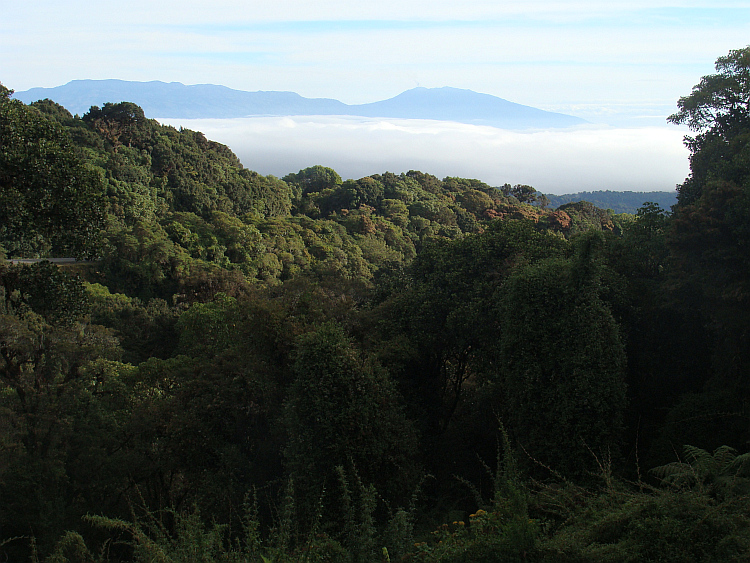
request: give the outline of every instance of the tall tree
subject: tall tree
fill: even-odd
[[[719,369],[738,383],[750,360],[750,257],[746,250],[750,242],[750,46],[719,58],[716,63],[716,74],[703,77],[688,96],[681,98],[678,103],[679,111],[668,119],[674,123],[687,125],[698,134],[686,138],[686,143],[691,152],[690,160],[691,174],[678,189],[679,195],[669,240],[686,287],[699,298],[693,305],[700,306],[718,337],[716,357],[720,364]]]
[[[422,417],[426,433],[436,435],[445,432],[460,401],[463,387],[471,377],[495,369],[487,365],[487,350],[502,336],[494,308],[494,296],[511,271],[518,265],[564,254],[570,245],[561,237],[537,230],[531,221],[494,221],[486,232],[453,241],[435,240],[425,246],[410,267],[402,284],[381,307],[383,341],[380,346],[381,354],[394,362],[393,371],[402,382],[407,397],[425,411]]]
[[[564,473],[579,474],[593,467],[595,461],[590,452],[605,457],[616,452],[621,436],[623,416],[626,402],[625,369],[625,351],[616,321],[600,296],[602,272],[598,257],[602,234],[591,233],[579,239],[576,256],[571,259],[553,258],[516,270],[504,285],[501,298],[501,317],[502,337],[499,347],[499,365],[498,394],[503,416],[518,442],[534,458]]]
[[[716,62],[716,74],[704,76],[688,96],[682,97],[678,102],[679,111],[667,119],[674,124],[685,124],[697,134],[693,137],[687,136],[685,142],[690,151],[691,176],[679,187],[678,202],[683,206],[698,202],[706,187],[717,189],[718,185],[706,186],[722,179],[736,185],[746,185],[750,171],[750,92],[750,46],[743,49],[730,51],[727,56],[718,58]]]
[[[357,473],[365,484],[374,485],[379,494],[393,507],[408,498],[417,476],[415,463],[416,435],[412,425],[406,418],[400,404],[398,394],[386,371],[370,359],[361,356],[338,324],[326,323],[317,330],[299,338],[294,369],[297,377],[291,388],[286,408],[286,422],[289,438],[285,453],[288,468],[299,492],[303,494],[306,509],[315,510],[314,503],[323,490],[336,490],[338,483],[336,467],[341,466],[351,475]]]

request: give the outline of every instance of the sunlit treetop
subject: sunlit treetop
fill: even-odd
[[[750,46],[740,49],[730,51],[728,55],[717,59],[715,67],[718,73],[703,77],[698,85],[693,87],[691,94],[680,98],[678,102],[679,111],[667,119],[673,124],[686,124],[691,130],[702,133],[711,130],[720,134],[727,134],[738,126],[746,125],[750,120]]]

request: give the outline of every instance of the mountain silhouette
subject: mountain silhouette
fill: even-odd
[[[73,113],[84,114],[93,106],[126,101],[138,104],[148,117],[167,118],[229,118],[261,116],[330,115],[451,121],[513,129],[569,127],[586,123],[583,119],[563,114],[546,111],[508,101],[501,98],[468,90],[448,87],[438,88],[417,87],[389,99],[372,103],[351,105],[327,98],[305,98],[293,92],[275,91],[246,92],[216,85],[186,85],[175,82],[138,82],[118,80],[76,80],[55,88],[35,88],[14,94],[15,98],[27,103],[48,98],[60,104]]]
[[[508,101],[492,95],[477,93],[470,90],[447,87],[437,88],[416,87],[388,100],[349,107],[359,115],[373,117],[385,117],[444,120],[512,128],[541,127],[567,127],[587,123],[582,119],[567,115],[542,110]]]

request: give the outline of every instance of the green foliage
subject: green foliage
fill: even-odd
[[[47,256],[51,253],[61,255],[91,256],[99,253],[99,232],[104,223],[103,189],[100,177],[82,162],[76,154],[70,138],[58,122],[10,97],[11,92],[0,84],[0,242],[8,253],[17,256]]]
[[[536,560],[537,548],[542,533],[538,522],[529,518],[528,508],[529,498],[526,485],[523,481],[508,435],[501,423],[500,434],[502,442],[502,453],[498,451],[497,468],[493,477],[493,489],[491,503],[485,504],[477,493],[481,508],[470,514],[468,526],[463,520],[443,525],[433,532],[432,540],[415,544],[416,551],[413,555],[417,561],[434,562],[466,562],[521,561]]]
[[[600,271],[596,264],[597,256],[590,246],[594,241],[581,245],[575,260],[553,258],[519,269],[511,275],[504,287],[501,299],[501,328],[503,337],[499,347],[500,368],[497,385],[503,417],[516,440],[534,458],[567,474],[581,474],[595,462],[589,451],[605,456],[618,450],[626,402],[624,372],[626,358],[618,327],[610,311],[600,298]]]
[[[654,468],[650,471],[665,483],[679,487],[695,488],[704,494],[708,494],[722,500],[734,497],[747,496],[750,491],[750,453],[739,455],[736,450],[728,446],[722,446],[716,449],[712,454],[702,449],[693,446],[685,445],[684,452],[688,462],[675,462]]]
[[[235,331],[238,318],[238,310],[236,300],[222,293],[218,293],[210,303],[195,303],[181,315],[177,324],[177,328],[180,334],[178,351],[191,356],[210,358],[220,354],[232,346],[236,335]]]
[[[185,270],[188,257],[185,250],[171,241],[166,231],[158,224],[147,222],[137,222],[133,227],[112,232],[109,236],[109,247],[106,251],[101,262],[101,270],[105,277],[102,279],[114,292],[134,295],[146,300],[156,297],[169,299],[178,292],[178,280],[180,272]]]
[[[522,203],[532,203],[536,202],[539,196],[534,188],[528,185],[523,185],[519,184],[511,187],[509,184],[505,184],[501,189],[502,193],[507,196],[511,196]]]
[[[326,189],[333,188],[342,183],[342,179],[333,169],[319,165],[306,168],[295,174],[288,174],[282,179],[287,183],[295,185],[300,191],[300,195],[312,192],[320,192]]]
[[[633,258],[636,264],[631,263],[630,268],[637,268],[636,272],[630,273],[646,277],[655,278],[664,270],[668,257],[668,250],[666,246],[666,235],[669,224],[669,215],[653,202],[646,202],[638,210],[634,220],[623,226],[623,234],[627,242],[627,248],[634,254]]]
[[[497,343],[500,335],[492,298],[516,264],[562,254],[569,248],[565,240],[552,234],[537,231],[530,222],[504,221],[495,223],[485,233],[453,241],[436,240],[424,247],[409,269],[402,285],[381,308],[383,317],[382,326],[385,342],[393,341],[393,352],[385,346],[385,354],[397,354],[393,359],[403,369],[415,396],[425,403],[427,428],[430,433],[440,433],[445,429],[458,405],[464,384],[473,376],[485,369],[482,365],[489,347]]]
[[[562,205],[558,207],[558,211],[563,211],[570,217],[573,222],[573,226],[570,232],[572,234],[582,233],[592,229],[599,231],[603,230],[610,231],[614,229],[613,215],[611,211],[603,210],[586,201],[579,201]]]
[[[683,306],[699,312],[703,324],[709,328],[708,338],[711,351],[709,371],[705,376],[707,402],[715,403],[716,389],[724,389],[743,417],[745,404],[750,392],[745,375],[750,361],[750,349],[747,336],[750,329],[749,302],[750,261],[744,250],[750,241],[750,115],[747,101],[750,67],[750,47],[731,51],[716,61],[716,74],[703,77],[690,94],[678,102],[679,112],[670,117],[671,122],[687,124],[697,135],[685,139],[690,152],[690,177],[678,188],[679,195],[668,237],[677,286],[683,300]],[[706,432],[723,438],[723,443],[739,446],[747,440],[746,426],[737,433],[736,419],[715,416]],[[687,436],[684,441],[712,448],[719,444],[711,442],[698,442]]]
[[[123,360],[133,364],[137,364],[151,357],[155,357],[165,359],[173,354],[177,343],[176,324],[179,312],[161,299],[152,299],[145,303],[137,298],[132,298],[120,293],[110,293],[109,288],[97,283],[84,285],[91,308],[90,312],[92,322],[115,330],[123,351]]]
[[[46,263],[18,267],[0,259],[0,559],[110,561],[743,561],[749,556],[746,461],[748,385],[748,189],[747,49],[718,60],[717,75],[703,80],[672,120],[692,125],[691,168],[673,215],[646,201],[634,215],[618,215],[581,201],[550,213],[544,196],[524,184],[494,188],[474,179],[391,172],[343,181],[331,168],[316,165],[280,179],[245,170],[231,150],[193,131],[160,126],[132,103],[105,104],[78,118],[48,99],[25,107],[3,90],[0,99],[0,200],[0,257],[93,250],[102,260],[59,267]],[[508,424],[494,472],[480,461],[496,454],[494,429],[498,415]],[[640,479],[643,460],[661,480],[663,489],[653,488]],[[673,444],[692,443],[684,463],[669,463]],[[25,197],[31,192],[51,205],[34,216]]]
[[[737,127],[746,127],[750,108],[744,94],[750,89],[750,47],[730,51],[728,55],[717,59],[716,66],[717,74],[703,77],[698,85],[694,86],[692,93],[688,96],[681,97],[678,102],[679,111],[669,117],[669,121],[678,124],[687,124],[693,131],[704,131],[712,129],[723,134],[729,133]]]
[[[211,526],[205,525],[196,508],[191,512],[182,514],[168,511],[164,515],[147,512],[144,518],[137,518],[134,513],[131,521],[100,516],[86,516],[86,521],[95,527],[105,530],[111,534],[123,535],[128,538],[124,541],[132,550],[132,561],[139,562],[183,563],[194,562],[211,563],[217,561],[237,562],[248,561],[247,557],[256,553],[242,545],[232,546],[228,540],[226,527],[215,524]],[[172,532],[165,524],[165,520],[173,520],[175,524]]]
[[[69,325],[80,320],[90,310],[83,282],[79,277],[66,273],[59,267],[47,261],[43,261],[28,265],[12,267],[0,274],[0,278],[5,294],[5,309],[23,315],[24,311],[30,310],[42,316],[48,322],[55,325]]]
[[[329,323],[299,339],[294,369],[297,376],[285,407],[288,439],[284,454],[288,469],[294,478],[298,492],[303,492],[308,502],[324,487],[330,491],[336,480],[336,467],[341,466],[358,475],[367,488],[371,485],[392,505],[401,501],[415,484],[417,475],[413,455],[416,445],[416,436],[412,426],[403,414],[397,393],[386,372],[370,359],[362,358],[339,326]],[[304,511],[312,508],[300,506]]]
[[[55,537],[80,516],[80,508],[85,498],[106,487],[107,478],[98,476],[93,486],[85,485],[86,480],[78,481],[77,461],[96,452],[97,439],[87,430],[76,433],[89,411],[82,406],[96,384],[88,378],[88,367],[91,362],[117,358],[119,352],[116,340],[103,327],[83,325],[79,323],[48,325],[40,315],[27,310],[22,315],[0,314],[0,444],[3,450],[3,461],[0,465],[0,503],[4,508],[0,516],[0,529],[11,536],[23,536],[33,531],[38,534],[40,548],[47,550]],[[106,459],[93,455],[97,465]]]
[[[695,561],[741,561],[750,555],[749,515],[743,501],[717,504],[708,497],[694,492],[679,492],[654,490],[635,492],[620,488],[601,492],[578,500],[579,506],[573,510],[569,520],[541,545],[541,561],[587,562],[658,561],[690,562]]]

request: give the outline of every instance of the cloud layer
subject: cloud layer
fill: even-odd
[[[181,120],[162,119],[162,123],[201,131],[209,138],[228,145],[240,158],[244,166],[264,174],[280,176],[317,164],[333,167],[343,178],[358,178],[375,173],[421,170],[440,177],[455,176],[479,179],[491,185],[526,183],[543,192],[557,194],[596,190],[671,191],[689,174],[688,153],[682,142],[684,131],[677,128],[655,127],[623,129],[593,127],[553,131],[515,132],[488,127],[424,120],[376,119],[315,116],[305,117]]]
[[[676,100],[713,69],[715,58],[746,45],[750,13],[746,0],[640,0],[604,2],[589,0],[478,0],[385,0],[371,3],[351,0],[206,1],[187,0],[158,2],[134,0],[126,5],[108,0],[97,2],[40,0],[33,2],[5,2],[0,23],[1,82],[17,90],[60,85],[76,78],[179,81],[186,84],[213,83],[244,90],[291,90],[307,97],[330,97],[349,103],[364,103],[389,98],[416,86],[465,88],[543,109],[570,113],[591,121],[613,125],[664,125],[663,117],[675,111]]]

